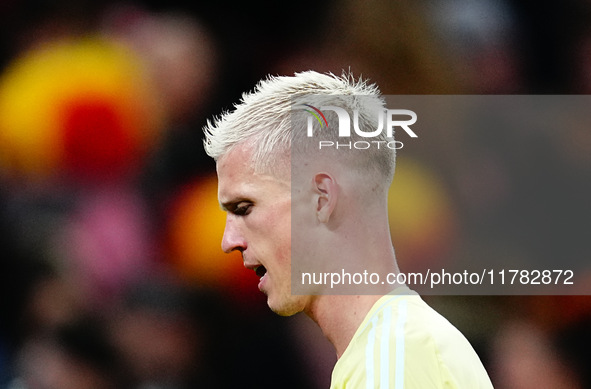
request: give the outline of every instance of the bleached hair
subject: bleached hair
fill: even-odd
[[[252,161],[255,170],[272,172],[289,166],[292,152],[311,154],[314,139],[303,136],[294,137],[293,128],[301,128],[300,134],[305,134],[306,123],[303,109],[299,115],[294,115],[293,107],[306,103],[311,104],[332,105],[342,107],[348,111],[359,110],[359,127],[375,129],[375,112],[376,106],[383,108],[384,102],[376,85],[360,78],[356,79],[351,73],[343,73],[340,77],[331,73],[323,74],[313,71],[306,71],[290,76],[271,76],[259,82],[252,92],[244,93],[239,103],[235,105],[233,111],[225,112],[212,121],[208,121],[204,129],[205,136],[204,145],[206,153],[216,161],[231,150],[235,146],[249,141],[253,148]],[[378,151],[366,150],[356,154],[366,160],[360,164],[375,168],[391,179],[394,168],[394,151],[385,147]],[[328,128],[337,129],[336,115],[327,114]],[[356,141],[356,135],[352,132],[351,141]],[[357,138],[364,141],[368,138]]]

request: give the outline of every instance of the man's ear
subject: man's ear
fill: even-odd
[[[314,177],[314,187],[317,197],[317,207],[316,211],[318,220],[322,223],[327,223],[335,209],[338,196],[338,188],[337,183],[333,176],[327,173],[317,173]]]

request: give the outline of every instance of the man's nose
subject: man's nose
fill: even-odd
[[[229,253],[236,250],[243,252],[246,248],[246,243],[238,227],[235,219],[231,215],[227,215],[226,219],[226,223],[223,236],[222,243],[222,249],[225,253]]]

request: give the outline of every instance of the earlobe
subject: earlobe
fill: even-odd
[[[328,173],[319,173],[314,176],[314,184],[317,197],[316,211],[317,217],[319,222],[324,223],[328,222],[335,208],[338,195],[336,179]]]

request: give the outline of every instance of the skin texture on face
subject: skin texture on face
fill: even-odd
[[[306,305],[306,296],[291,296],[291,189],[289,173],[285,177],[255,172],[252,161],[252,146],[247,143],[235,146],[217,161],[218,184],[218,198],[222,208],[227,212],[226,225],[222,242],[222,249],[228,253],[235,250],[241,251],[245,267],[254,270],[261,278],[259,289],[266,294],[269,307],[278,314],[288,316],[302,311]]]

